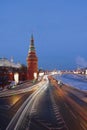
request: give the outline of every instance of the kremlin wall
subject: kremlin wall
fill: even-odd
[[[28,50],[28,55],[26,59],[27,64],[27,68],[25,65],[22,65],[18,63],[17,64],[13,62],[13,60],[12,58],[9,62],[9,60],[5,58],[1,58],[0,61],[0,87],[4,87],[2,88],[6,87],[4,86],[12,82],[13,80],[14,82],[14,76],[16,72],[18,75],[19,81],[31,80],[36,79],[37,79],[38,71],[38,58],[37,58],[34,44],[34,40],[33,35],[31,37],[29,51]]]

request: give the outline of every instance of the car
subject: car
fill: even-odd
[[[58,83],[58,84],[61,88],[63,84],[61,80],[59,80]]]

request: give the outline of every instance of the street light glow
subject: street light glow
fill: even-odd
[[[20,74],[16,73],[14,75],[15,84],[18,84],[19,80],[19,75]]]

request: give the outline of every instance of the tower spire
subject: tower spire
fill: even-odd
[[[32,33],[31,38],[29,50],[29,54],[31,52],[35,52],[34,40],[33,35]]]
[[[33,39],[33,34],[31,34],[31,39]]]

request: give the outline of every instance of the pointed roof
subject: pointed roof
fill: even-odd
[[[34,39],[32,34],[31,36],[31,40],[29,50],[29,54],[31,52],[35,52]]]
[[[34,40],[33,35],[33,33],[31,36],[31,40]]]
[[[27,59],[37,59],[36,52],[34,44],[34,39],[32,34],[31,36],[30,44],[29,48],[28,55]]]

